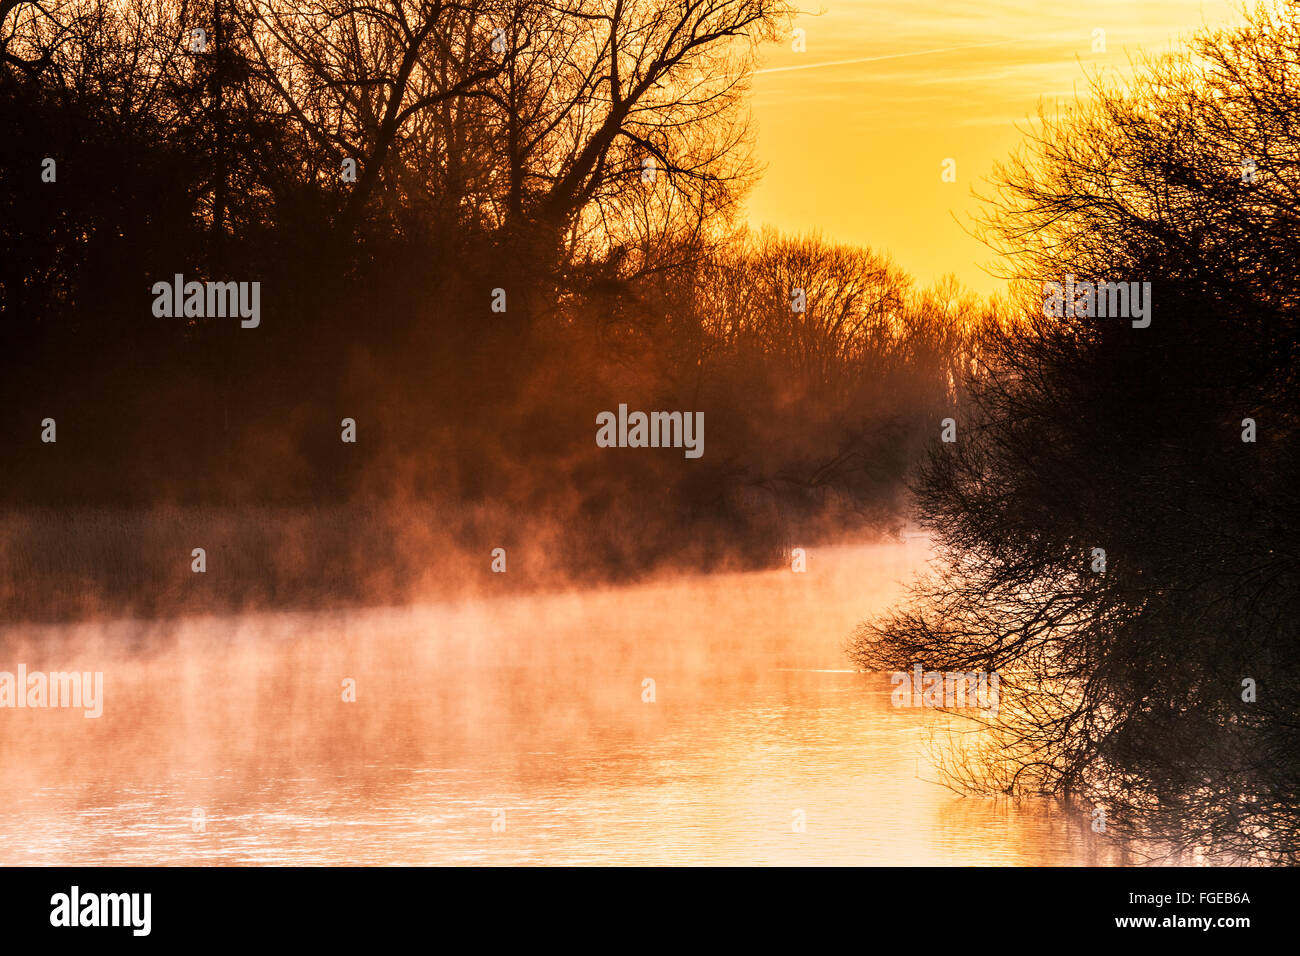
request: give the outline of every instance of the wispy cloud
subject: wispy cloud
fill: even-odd
[[[955,46],[934,49],[856,58],[808,64],[765,68],[753,71],[757,74],[764,74],[808,70],[906,58],[941,54],[979,48],[1008,45],[1026,42],[1025,40],[995,40],[984,43]]]

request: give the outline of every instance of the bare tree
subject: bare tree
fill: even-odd
[[[506,35],[509,52],[504,70],[488,87],[502,141],[503,187],[501,221],[511,244],[523,261],[540,263],[543,269],[577,258],[596,259],[638,246],[643,269],[655,235],[671,234],[679,245],[682,228],[699,231],[702,222],[730,206],[751,172],[741,94],[758,42],[775,37],[792,11],[781,0],[564,0],[511,5]]]
[[[481,5],[440,0],[385,0],[379,3],[331,0],[291,6],[260,2],[251,2],[243,13],[250,45],[261,68],[258,76],[276,92],[281,109],[299,125],[328,158],[336,176],[344,160],[355,161],[358,177],[345,206],[345,222],[353,226],[369,202],[386,171],[395,176],[389,164],[400,163],[400,154],[415,125],[450,102],[473,94],[500,69],[500,61],[491,55],[487,33],[476,29],[481,19]]]
[[[986,791],[1067,795],[1104,810],[1111,830],[1146,840],[1143,852],[1200,851],[1213,858],[1295,862],[1300,856],[1300,768],[1292,741],[1300,718],[1300,558],[1294,545],[1300,519],[1296,488],[1297,277],[1300,135],[1294,122],[1300,66],[1300,29],[1294,9],[1261,8],[1239,29],[1203,32],[1190,51],[1146,63],[1129,88],[1095,87],[1092,101],[1044,122],[1019,160],[1009,165],[988,227],[1021,282],[1021,317],[990,336],[953,444],[936,442],[917,485],[920,516],[939,544],[942,565],[916,584],[913,601],[860,631],[854,653],[863,666],[892,670],[993,671],[1001,676],[1001,705],[966,742],[951,770],[956,782]],[[1087,308],[1051,314],[1042,282],[1150,282],[1149,326]]]

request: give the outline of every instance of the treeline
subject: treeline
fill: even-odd
[[[1300,366],[1300,127],[1300,27],[1294,7],[1262,7],[1240,29],[1205,31],[1188,50],[1144,64],[1124,88],[1097,84],[1089,99],[1044,120],[1004,173],[988,224],[990,238],[1004,247],[1023,291],[1021,322],[990,337],[953,445],[933,447],[917,486],[920,512],[941,547],[943,570],[918,584],[912,602],[860,632],[854,655],[866,667],[1000,673],[1002,705],[949,768],[955,782],[981,791],[1068,795],[1099,832],[1134,837],[1151,857],[1293,864],[1300,858],[1300,558],[1300,424],[1296,403]],[[1150,281],[1151,324],[1066,309],[1063,318],[1044,315],[1044,283]]]
[[[502,527],[559,526],[551,552],[569,573],[613,577],[680,560],[695,565],[771,560],[798,538],[882,524],[894,515],[909,463],[959,401],[960,370],[973,359],[972,330],[984,308],[950,284],[921,292],[886,258],[865,250],[737,228],[736,212],[755,176],[745,86],[759,43],[785,34],[792,8],[774,0],[730,0],[686,5],[660,0],[310,2],[75,0],[56,5],[0,0],[0,436],[5,448],[4,505],[53,508],[22,541],[28,551],[54,548],[66,529],[50,516],[70,507],[307,507],[374,501],[497,512]],[[595,415],[623,404],[632,409],[704,412],[706,454],[692,461],[673,449],[597,449]],[[187,281],[260,283],[260,325],[242,329],[238,318],[155,316],[153,285]],[[356,421],[356,444],[341,441],[343,418]],[[45,419],[56,422],[57,442],[41,441]]]

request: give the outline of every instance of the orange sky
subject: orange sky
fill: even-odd
[[[1064,3],[1020,0],[825,0],[822,16],[802,15],[794,24],[806,31],[806,52],[792,52],[791,43],[767,46],[752,88],[759,157],[767,171],[748,203],[749,222],[798,233],[819,230],[827,239],[867,245],[889,254],[924,286],[951,272],[969,287],[986,293],[1002,285],[983,270],[994,260],[991,252],[967,233],[978,204],[971,189],[983,191],[994,162],[1005,157],[1022,138],[1014,124],[1025,127],[1040,102],[1072,97],[1093,70],[1126,71],[1134,53],[1163,51],[1204,24],[1225,24],[1239,20],[1236,4],[1220,0],[1073,0]],[[956,183],[941,182],[941,164],[946,157],[956,159]],[[1093,52],[1094,31],[1104,30],[1105,52]]]

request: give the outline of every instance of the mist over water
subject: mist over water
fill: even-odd
[[[178,864],[703,863],[1058,864],[1107,862],[1114,851],[1088,831],[1087,817],[1046,802],[963,798],[935,783],[923,743],[942,717],[929,710],[891,707],[888,675],[854,673],[843,650],[855,624],[888,604],[927,553],[923,540],[899,544],[810,549],[808,573],[776,571],[670,577],[639,585],[319,614],[274,613],[161,621],[120,621],[9,630],[2,635],[3,669],[104,671],[104,716],[88,720],[76,709],[7,709],[0,751],[0,864]],[[342,701],[344,678],[356,680],[356,702]],[[654,681],[654,703],[642,701],[647,677]],[[805,832],[795,832],[796,810],[804,813]]]

